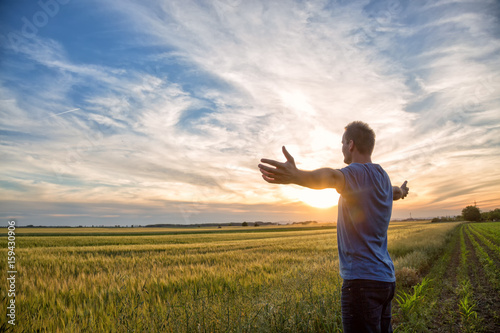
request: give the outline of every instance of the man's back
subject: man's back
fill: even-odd
[[[363,279],[388,282],[395,282],[394,266],[387,250],[387,230],[391,215],[393,198],[392,186],[389,177],[379,164],[367,163],[363,164],[353,163],[341,170],[345,177],[345,185],[341,192],[341,197],[339,201],[339,210],[337,232],[339,250],[340,272],[343,279]]]

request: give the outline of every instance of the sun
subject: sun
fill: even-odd
[[[302,189],[298,194],[300,200],[305,203],[313,207],[318,208],[323,208],[321,209],[329,208],[338,204],[338,201],[340,196],[335,189],[326,189],[320,190],[306,189]]]

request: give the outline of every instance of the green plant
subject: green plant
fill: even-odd
[[[425,321],[424,319],[427,315],[426,313],[430,307],[425,305],[425,293],[431,290],[429,284],[431,280],[425,277],[420,284],[413,286],[413,292],[409,292],[401,291],[395,298],[399,308],[399,312],[402,318],[402,324],[397,327],[397,331],[412,332],[422,332],[426,330]]]
[[[476,307],[476,303],[474,301],[470,301],[468,295],[465,295],[461,301],[459,303],[459,307],[460,307],[459,311],[461,316],[464,321],[469,321],[471,317],[472,318],[476,318],[477,320],[477,312],[473,309]]]
[[[466,333],[467,332],[474,332],[475,330],[477,318],[477,312],[473,309],[476,307],[476,303],[472,300],[469,299],[469,295],[465,295],[459,302],[459,311],[461,318],[462,325]]]

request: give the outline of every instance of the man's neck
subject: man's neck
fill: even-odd
[[[352,156],[352,163],[358,163],[363,164],[368,163],[372,163],[371,159],[371,155],[360,154],[354,153]]]

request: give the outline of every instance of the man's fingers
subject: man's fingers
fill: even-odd
[[[280,172],[276,172],[276,169],[269,168],[261,165],[260,169],[261,175],[264,180],[269,183],[278,184],[285,184],[289,183],[288,178],[284,174]]]
[[[267,175],[271,175],[271,173],[265,170],[261,167],[259,169],[261,173]]]
[[[401,185],[401,189],[405,192],[407,192],[405,193],[409,192],[409,188],[407,186],[407,181],[406,181]]]
[[[401,186],[402,194],[402,198],[400,199],[404,199],[407,196],[409,192],[409,188],[407,186],[407,181],[405,180],[403,184]]]
[[[281,173],[283,172],[278,169],[270,167],[260,164],[258,166],[262,173],[263,170],[269,174],[283,174]]]
[[[261,159],[262,164],[257,164],[262,174],[262,177],[266,182],[276,184],[289,184],[290,182],[291,173],[290,169],[295,166],[294,158],[290,155],[284,145],[282,148],[283,153],[288,161],[284,162],[284,163],[269,159]],[[267,163],[269,165],[263,165]]]
[[[282,177],[278,175],[269,175],[269,176],[263,173],[262,176],[262,177],[266,182],[274,184],[290,184],[290,182],[287,177]]]
[[[283,153],[286,158],[288,162],[290,162],[294,163],[294,159],[286,149],[284,145],[282,148]]]
[[[277,183],[276,180],[272,179],[274,178],[267,177],[267,176],[263,174],[262,177],[266,182],[271,183]]]
[[[260,168],[260,170],[262,174],[272,178],[276,175],[275,174],[274,172],[271,172],[262,168]]]
[[[272,165],[276,167],[282,167],[283,165],[283,163],[274,160],[266,159],[265,159],[264,158],[260,160],[262,161],[260,162]],[[260,164],[259,165],[260,167]]]

